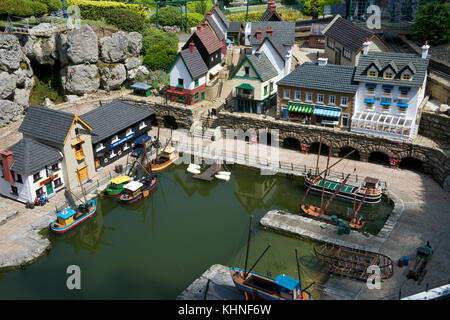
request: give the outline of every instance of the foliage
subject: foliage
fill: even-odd
[[[178,36],[174,33],[169,33],[154,27],[146,27],[142,33],[143,37],[143,52],[146,53],[150,47],[154,46],[159,43],[163,42],[167,43],[170,47],[176,51],[178,48],[178,40],[179,42]]]
[[[48,12],[48,8],[46,4],[42,2],[29,0],[0,0],[0,16],[4,17],[5,16],[9,15],[23,17],[35,16],[38,17]]]
[[[204,18],[204,16],[202,14],[198,13],[187,13],[188,25],[188,29],[189,29],[196,26],[201,24],[201,22]]]
[[[138,32],[142,32],[144,28],[145,24],[145,18],[135,13],[129,11],[125,9],[113,8],[105,12],[105,18],[106,22],[113,25],[122,30],[129,32],[135,31]]]
[[[138,73],[134,79],[137,82],[141,82],[146,83],[152,86],[152,88],[157,89],[159,92],[160,88],[161,88],[170,84],[170,76],[163,70],[153,70],[147,75],[146,75],[142,73]]]
[[[180,18],[181,20],[181,11],[179,7],[173,6],[168,6],[159,9],[158,23],[159,25],[168,26],[180,25],[181,23]],[[156,21],[156,15],[153,15],[150,20],[153,23],[157,22]]]
[[[434,1],[421,5],[415,15],[414,30],[414,38],[417,40],[423,42],[428,40],[430,44],[435,45],[447,42],[450,40],[450,6],[448,3],[438,2]]]
[[[199,13],[203,15],[203,17],[206,13],[206,12],[210,10],[213,6],[214,5],[212,0],[203,0],[205,1],[195,2],[191,2],[187,4],[187,9],[188,7],[189,12],[194,13]]]
[[[62,1],[60,0],[39,0],[39,2],[44,3],[47,7],[47,12],[53,12],[54,10],[61,9],[62,7]]]
[[[339,3],[339,0],[303,0],[303,13],[308,16],[312,16],[315,13],[319,15],[323,15],[323,6],[326,5],[330,5]]]
[[[288,9],[278,9],[277,11],[282,17],[284,21],[296,21],[300,18],[304,16],[302,13],[296,10]],[[246,12],[240,12],[242,13],[238,13],[227,15],[227,19],[230,21],[240,21],[244,24],[245,24],[245,20]],[[263,10],[259,11],[252,11],[248,13],[248,21],[259,21],[260,18],[265,11],[266,10]]]
[[[43,105],[45,101],[45,98],[49,98],[52,102],[56,103],[60,103],[64,102],[64,97],[60,90],[54,88],[57,87],[53,81],[49,79],[39,79],[34,75],[34,82],[35,84],[31,92],[29,101],[31,105],[32,104]]]
[[[164,42],[159,42],[159,43],[147,49],[146,53],[144,57],[144,62],[147,67],[152,70],[162,69],[166,71],[173,61],[177,54],[177,50],[171,47],[168,43]]]
[[[82,19],[96,20],[100,20],[101,18],[106,16],[108,11],[116,8],[124,9],[139,15],[143,17],[147,17],[146,7],[140,5],[136,5],[128,4],[122,2],[108,1],[79,0],[67,0],[67,6],[75,5],[79,7]]]

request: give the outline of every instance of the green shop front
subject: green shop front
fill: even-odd
[[[272,106],[275,102],[276,95],[271,95],[263,100],[255,100],[254,97],[255,88],[251,85],[246,83],[243,83],[236,87],[236,92],[234,100],[234,111],[241,112],[259,114],[263,113]]]
[[[305,124],[310,124],[312,120],[312,116],[314,108],[314,106],[312,105],[300,103],[290,102],[289,103],[287,107],[283,107],[282,111],[283,115],[282,113],[283,118],[288,119],[291,121],[296,121]]]

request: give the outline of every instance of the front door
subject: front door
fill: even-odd
[[[96,168],[100,167],[101,164],[100,159],[101,158],[95,158],[95,166]]]
[[[335,56],[335,64],[340,65],[341,61],[341,50],[337,48],[336,47]]]
[[[88,171],[88,166],[86,165],[79,169],[78,170],[78,183],[82,182],[88,179],[89,178]]]
[[[53,184],[51,181],[45,185],[46,187],[46,192],[48,196],[52,194],[53,194],[54,190],[53,189]]]

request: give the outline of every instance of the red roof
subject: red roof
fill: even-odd
[[[198,37],[205,47],[208,52],[208,54],[211,54],[222,48],[222,44],[218,39],[210,28],[202,26],[203,27],[195,32]]]

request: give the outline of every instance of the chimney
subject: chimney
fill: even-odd
[[[270,10],[272,12],[276,11],[276,3],[273,1],[269,1],[268,3],[268,7]]]
[[[205,29],[207,26],[207,21],[205,20],[202,24],[202,25]]]
[[[5,150],[1,152],[0,151],[3,170],[3,172],[4,180],[9,182],[11,183],[15,183],[14,178],[10,170],[10,168],[13,162],[13,153],[7,150]]]
[[[268,26],[266,30],[266,34],[270,36],[273,36],[273,30],[271,26]]]
[[[218,10],[219,8],[219,4],[218,0],[215,4],[215,6]]]
[[[370,43],[367,37],[366,40],[363,44],[364,48],[363,49],[363,55],[367,55],[369,51],[369,47]]]
[[[195,45],[193,41],[192,40],[189,44],[189,49],[191,53],[195,53],[194,52]]]
[[[210,11],[206,13],[206,18],[210,18],[212,14]]]
[[[323,66],[327,65],[328,58],[323,56],[319,58],[318,59],[318,64],[319,66]]]
[[[256,32],[256,38],[257,40],[261,40],[261,31],[259,28]]]
[[[428,45],[428,41],[426,41],[424,45],[423,47],[422,45],[422,59],[426,59],[428,57],[428,53],[430,46]]]
[[[197,31],[201,31],[202,28],[201,25],[198,25],[197,27]]]

